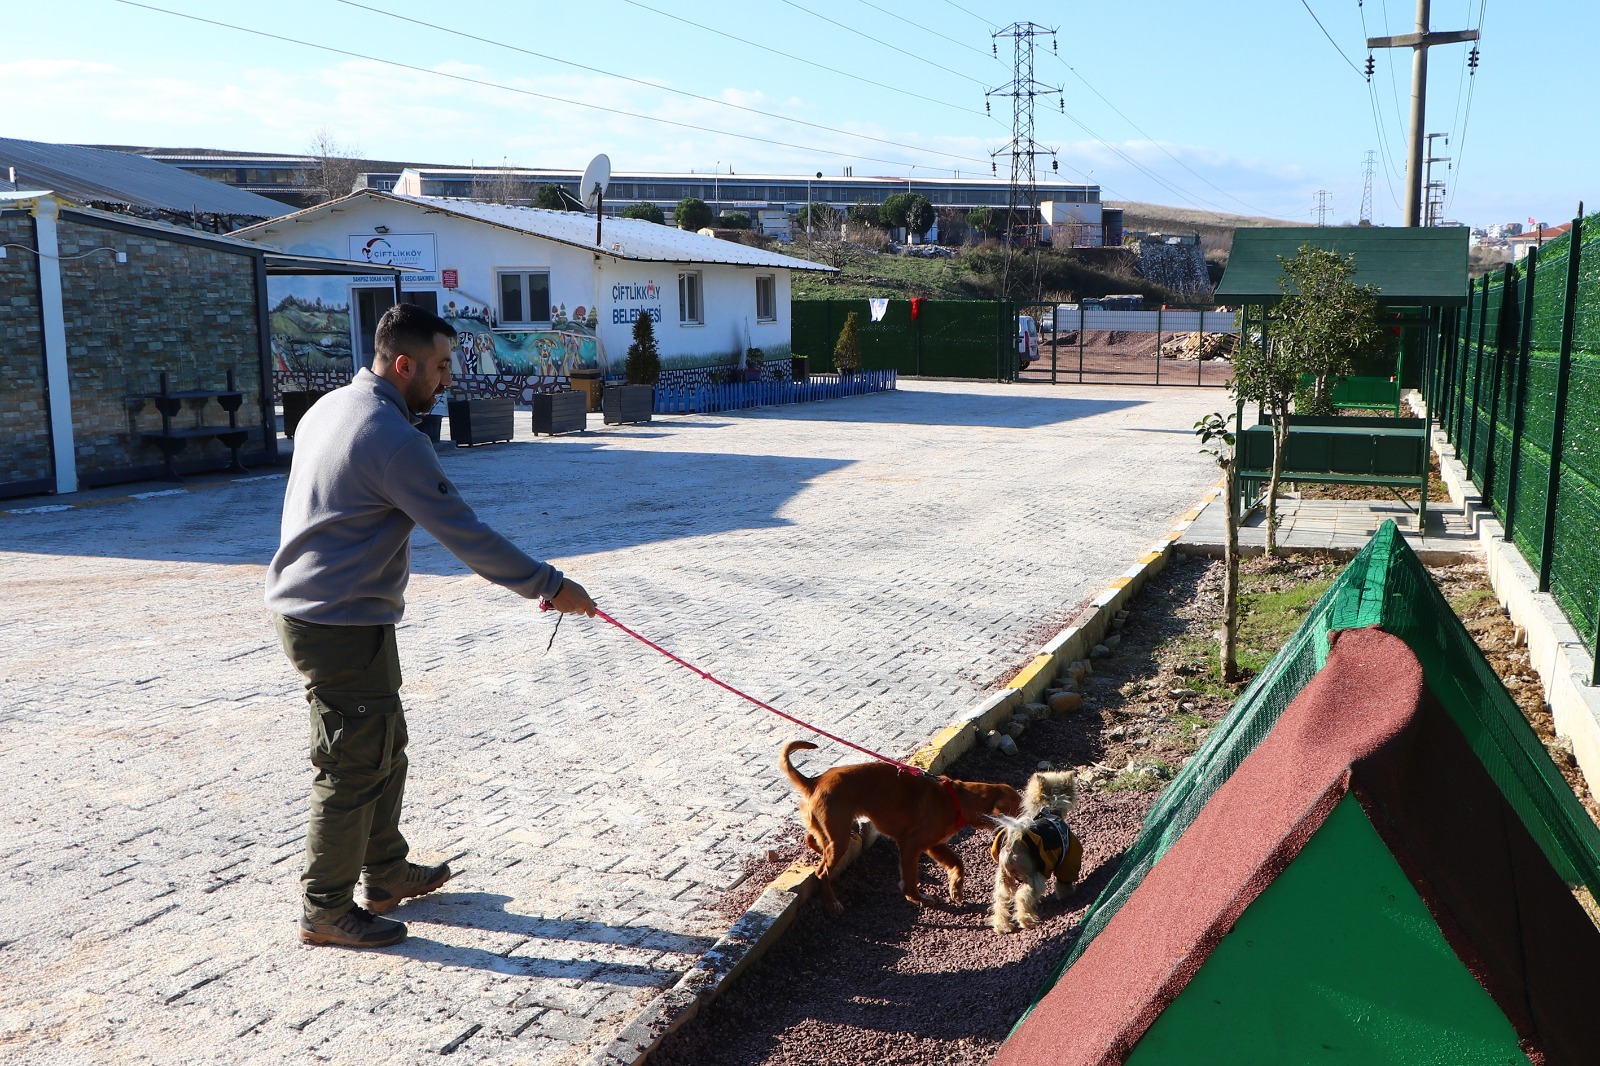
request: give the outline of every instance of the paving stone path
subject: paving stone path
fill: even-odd
[[[275,545],[284,478],[269,471],[251,479],[205,482],[54,511],[71,499],[0,503],[0,870],[8,915],[0,936],[0,1063],[427,1062],[580,1063],[711,945],[727,924],[704,907],[735,884],[741,863],[793,819],[793,795],[775,765],[779,744],[800,731],[683,671],[600,621],[566,619],[547,654],[554,618],[471,574],[419,530],[401,646],[412,760],[404,826],[418,859],[447,858],[462,872],[443,894],[399,908],[412,937],[378,953],[302,947],[292,938],[309,779],[305,706],[260,601],[264,565]],[[447,472],[490,523],[582,581],[609,613],[748,691],[866,745],[902,757],[1009,675],[1090,596],[1135,559],[1216,476],[1189,429],[1201,414],[1226,406],[1220,390],[1031,387],[919,382],[887,395],[651,423],[534,440],[523,425],[514,444],[442,453]],[[813,771],[856,756],[828,745],[807,763]]]

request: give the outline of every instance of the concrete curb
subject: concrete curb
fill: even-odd
[[[1513,621],[1525,630],[1530,660],[1539,677],[1558,735],[1570,741],[1577,764],[1592,794],[1600,796],[1600,690],[1590,686],[1594,661],[1586,640],[1565,617],[1550,594],[1537,592],[1538,578],[1484,500],[1441,429],[1434,428],[1430,437],[1453,502],[1460,504],[1482,548],[1491,587]],[[1421,397],[1411,393],[1411,402],[1418,411],[1425,410]]]
[[[815,866],[798,862],[783,872],[694,966],[637,1014],[611,1042],[588,1059],[590,1066],[642,1066],[662,1040],[688,1022],[734,978],[776,944],[816,888]],[[1089,656],[1089,651],[1110,630],[1112,617],[1156,574],[1166,567],[1181,536],[1223,490],[1220,482],[1178,519],[1175,525],[1089,603],[1074,621],[1044,645],[1031,662],[1002,688],[950,723],[925,744],[907,761],[932,773],[941,773],[972,747],[983,733],[1009,717],[1018,706],[1036,700],[1061,667]],[[845,866],[856,858],[861,849],[857,839],[846,856]]]

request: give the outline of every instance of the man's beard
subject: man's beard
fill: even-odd
[[[409,385],[404,398],[411,413],[415,415],[423,415],[429,412],[434,405],[437,394],[434,390],[426,389],[425,384],[414,379]]]

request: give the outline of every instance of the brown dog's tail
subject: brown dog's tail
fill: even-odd
[[[806,777],[793,767],[790,758],[793,752],[797,750],[813,750],[817,748],[816,744],[800,740],[793,740],[783,746],[781,756],[781,762],[786,775],[796,788],[805,796],[810,796],[814,787],[814,779]]]

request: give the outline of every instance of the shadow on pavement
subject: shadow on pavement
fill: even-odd
[[[1030,429],[1109,413],[1143,405],[1147,401],[1049,397],[1023,390],[1007,395],[976,395],[968,393],[897,392],[881,394],[870,408],[845,403],[833,403],[752,409],[757,413],[792,421],[853,422],[917,425],[965,425],[998,428]]]

